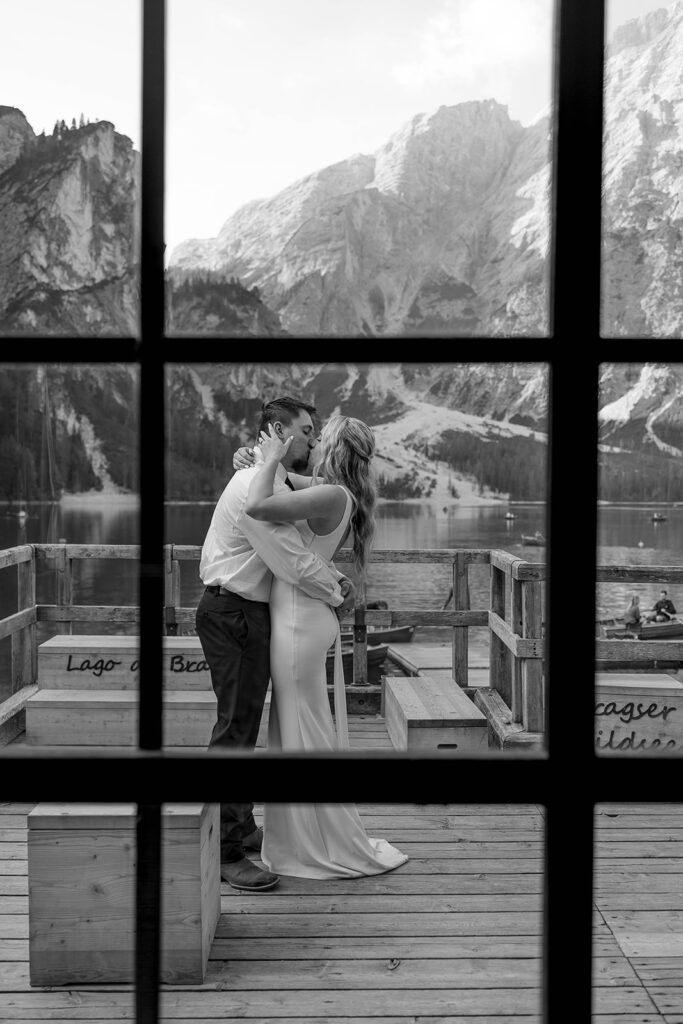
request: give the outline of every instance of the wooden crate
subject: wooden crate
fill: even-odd
[[[70,689],[137,690],[139,683],[139,637],[107,635],[57,635],[38,646],[38,681],[40,686],[47,689]],[[198,637],[163,637],[163,672],[164,688],[168,690],[201,690],[212,692],[210,674]]]
[[[661,673],[627,673],[605,672],[596,674],[595,703],[595,740],[597,753],[608,756],[617,753],[654,755],[659,754],[680,754],[683,749],[683,684],[671,676]]]
[[[26,737],[28,745],[107,746],[128,746],[137,744],[138,714],[138,694],[132,691],[96,690],[39,689],[26,703]],[[164,746],[207,747],[216,719],[216,701],[213,692],[191,691],[167,691],[163,699],[164,729]]]
[[[413,677],[388,677],[385,682],[384,706],[386,726],[395,749],[432,749],[445,748],[471,754],[488,749],[488,725],[486,717],[453,681],[435,680],[427,676]]]
[[[134,981],[135,891],[136,842],[134,804],[40,804],[28,816],[29,943],[30,981],[31,986]],[[220,835],[219,810],[216,804],[165,804],[163,810],[161,979],[166,983],[202,984],[205,974],[211,945],[220,914]]]

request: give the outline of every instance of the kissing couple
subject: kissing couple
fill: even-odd
[[[370,471],[375,448],[373,431],[358,419],[334,414],[324,425],[319,437],[312,418],[316,408],[286,395],[263,404],[256,448],[240,448],[233,458],[236,471],[218,500],[201,553],[199,573],[205,588],[196,612],[196,627],[217,699],[217,720],[208,746],[254,750],[268,687],[272,681],[267,747],[291,752],[348,749],[348,737],[339,620],[354,603],[355,585],[333,567],[334,556],[347,540],[352,541],[353,564],[358,581],[364,580],[374,525],[375,490]],[[373,875],[391,870],[409,859],[385,840],[368,838],[354,804],[265,804],[263,830],[256,827],[251,803],[221,803],[221,877],[235,889],[255,892],[271,889],[282,875],[320,879]],[[335,644],[335,729],[327,693],[326,655]],[[265,871],[245,855],[250,851],[260,852]]]

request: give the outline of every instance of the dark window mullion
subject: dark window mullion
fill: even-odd
[[[139,590],[140,616],[139,746],[149,751],[162,748],[162,651],[161,610],[163,601],[164,481],[164,374],[163,359],[164,307],[165,37],[165,0],[143,0],[141,217],[140,290],[141,297],[140,392],[140,525],[141,553]],[[136,951],[135,955],[136,1015],[137,1024],[158,1024],[159,1010],[161,834],[161,801],[138,803],[136,878]]]
[[[545,946],[546,968],[545,1008],[548,1020],[590,1020],[592,968],[592,872],[593,866],[592,793],[590,781],[595,763],[592,708],[595,662],[594,638],[597,501],[597,357],[600,341],[601,206],[604,51],[604,8],[602,0],[560,0],[556,9],[556,61],[554,160],[555,214],[551,286],[553,331],[552,418],[549,441],[552,447],[550,534],[553,557],[548,589],[550,607],[548,639],[548,740],[554,783],[552,804],[548,807],[546,829]],[[571,984],[567,984],[567,963],[571,963]]]

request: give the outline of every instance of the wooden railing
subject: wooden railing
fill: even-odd
[[[489,624],[491,632],[489,657],[490,687],[498,693],[511,714],[511,721],[531,733],[543,733],[545,729],[545,694],[543,660],[545,652],[545,642],[543,638],[543,617],[544,599],[542,584],[545,579],[545,565],[537,563],[528,563],[503,551],[491,551],[491,594]]]
[[[370,609],[360,606],[342,622],[353,626],[354,650],[354,685],[367,686],[367,627],[395,628],[407,625],[447,627],[451,629],[453,680],[467,687],[469,655],[469,628],[481,626],[490,630],[490,684],[510,711],[511,720],[532,732],[543,731],[544,691],[541,587],[545,566],[525,562],[499,549],[374,550],[369,558],[372,564],[442,564],[452,567],[454,610],[418,609]],[[74,604],[74,562],[83,559],[139,559],[140,549],[134,545],[87,545],[66,543],[26,545],[0,552],[0,569],[17,566],[19,585],[18,611],[0,622],[0,638],[12,635],[12,691],[35,684],[37,672],[36,627],[39,622],[50,622],[55,633],[71,633],[74,622],[100,622],[108,627],[139,622],[138,605],[109,606]],[[169,636],[194,628],[195,607],[182,604],[181,563],[200,561],[200,545],[167,545],[165,549],[165,593],[162,625]],[[490,608],[470,608],[469,566],[490,564],[491,580]],[[54,572],[54,604],[36,604],[36,571],[44,565]],[[339,553],[336,564],[343,568],[351,556],[347,548]]]

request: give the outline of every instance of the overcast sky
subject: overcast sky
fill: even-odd
[[[215,236],[227,216],[249,199],[270,195],[305,174],[357,152],[372,152],[414,114],[467,100],[492,97],[509,106],[510,116],[528,125],[550,100],[552,0],[168,0],[167,233],[168,252],[184,238]],[[140,0],[0,0],[3,29],[0,39],[0,104],[20,107],[35,130],[51,131],[55,120],[81,116],[110,120],[140,147]],[[663,5],[652,0],[611,0],[608,10],[608,34],[617,24]]]

